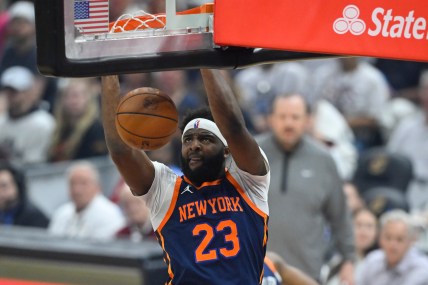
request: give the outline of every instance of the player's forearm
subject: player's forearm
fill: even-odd
[[[219,70],[209,70],[203,69],[201,72],[205,87],[209,104],[215,120],[223,134],[227,138],[228,133],[235,133],[241,129],[245,128],[245,123],[238,103],[230,86]]]
[[[124,152],[131,151],[129,147],[122,141],[117,132],[115,124],[115,118],[116,108],[120,100],[120,89],[119,80],[117,76],[103,76],[102,79],[102,118],[105,135],[106,143],[109,150],[111,154]]]
[[[256,142],[246,128],[243,116],[239,105],[231,87],[227,81],[218,70],[201,70],[202,77],[204,82],[208,100],[215,122],[228,143],[228,146],[235,162],[240,169],[254,175],[263,175],[267,174],[267,170],[265,161]]]

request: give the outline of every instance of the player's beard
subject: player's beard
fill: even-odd
[[[224,173],[225,161],[223,150],[221,150],[213,156],[208,158],[204,156],[202,165],[197,168],[193,170],[189,168],[189,160],[181,156],[181,166],[183,174],[193,183],[196,185],[200,185],[204,182],[208,182],[217,180]]]

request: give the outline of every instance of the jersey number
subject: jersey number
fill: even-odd
[[[194,227],[193,232],[193,236],[198,236],[202,234],[200,233],[205,233],[205,235],[195,252],[196,262],[201,262],[205,261],[216,260],[219,252],[222,256],[227,257],[232,257],[236,255],[240,250],[240,245],[238,237],[237,226],[233,221],[229,220],[225,220],[220,222],[215,228],[210,225],[206,223],[199,224]],[[224,232],[225,230],[224,238],[225,242],[232,246],[228,248],[223,247],[216,249],[206,249],[215,235]]]

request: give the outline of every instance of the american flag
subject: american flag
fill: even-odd
[[[109,0],[74,0],[74,23],[75,27],[79,30],[81,34],[88,34],[107,33],[109,30]]]

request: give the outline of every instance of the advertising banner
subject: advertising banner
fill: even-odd
[[[357,0],[315,0],[309,1],[287,0],[216,0],[214,16],[214,40],[217,45],[226,46],[238,46],[332,54],[366,56],[417,61],[428,61],[428,7],[427,2],[420,0],[373,0],[369,1]]]

